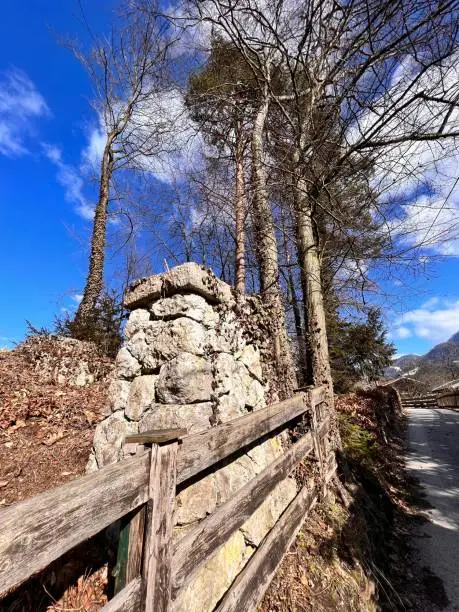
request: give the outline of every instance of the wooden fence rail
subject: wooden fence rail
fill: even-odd
[[[184,435],[184,430],[170,430],[127,437],[127,441],[152,445],[145,452],[0,511],[0,597],[46,567],[65,553],[119,519],[125,522],[122,532],[128,543],[123,576],[117,583],[118,593],[104,608],[105,612],[135,611],[158,612],[174,609],[175,596],[192,580],[194,574],[256,510],[273,490],[301,460],[313,452],[319,463],[321,482],[312,490],[302,488],[260,545],[219,605],[218,611],[251,610],[259,600],[308,512],[336,470],[334,456],[329,452],[327,443],[328,421],[319,408],[325,400],[325,389],[316,388],[198,434]],[[287,426],[308,411],[312,411],[311,430],[224,503],[176,542],[172,542],[173,516],[176,486],[203,472]]]

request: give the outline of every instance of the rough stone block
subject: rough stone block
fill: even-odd
[[[155,401],[155,384],[158,377],[157,375],[143,375],[134,379],[131,384],[126,404],[125,415],[130,420],[138,421],[144,413]]]
[[[234,303],[231,287],[219,279],[208,269],[193,262],[187,262],[176,267],[165,273],[151,276],[133,283],[126,293],[124,299],[124,306],[129,309],[145,306],[150,307],[156,299],[179,293],[197,293],[211,302],[222,303]]]
[[[162,298],[152,304],[151,311],[154,319],[171,319],[181,317],[188,317],[208,327],[215,327],[219,320],[219,315],[214,309],[202,296],[194,294],[176,294],[166,298]]]
[[[238,360],[245,365],[251,375],[253,376],[261,382],[263,377],[259,351],[252,345],[246,345],[239,353],[237,356]]]
[[[126,435],[134,433],[138,433],[138,424],[125,420],[122,410],[113,414],[97,425],[94,436],[93,447],[96,461],[99,468],[116,462],[122,458],[122,448]]]
[[[142,330],[147,323],[149,322],[150,318],[150,311],[143,309],[136,309],[131,312],[127,323],[124,330],[124,335],[127,341],[138,331]]]
[[[115,362],[115,372],[118,377],[126,379],[131,379],[141,373],[141,367],[139,363],[133,356],[126,347],[122,347],[118,353]]]
[[[157,398],[162,402],[168,404],[204,402],[210,401],[212,396],[213,391],[212,387],[213,379],[212,371],[210,363],[205,358],[187,353],[182,353],[161,367],[159,378],[157,382]]]
[[[138,360],[144,371],[150,371],[156,369],[182,352],[191,353],[197,355],[203,355],[206,341],[206,331],[200,323],[185,317],[168,321],[150,321],[130,339],[126,346],[131,354]]]
[[[202,519],[214,511],[217,503],[217,490],[214,475],[209,475],[186,488],[186,489],[180,492],[176,499],[175,511],[174,518],[176,525],[185,525],[193,523]]]
[[[251,408],[255,410],[265,406],[265,397],[264,388],[258,380],[253,379],[249,383],[247,387],[246,405]]]
[[[107,402],[108,414],[125,409],[127,405],[128,398],[131,382],[123,379],[115,379],[111,381],[108,389]]]
[[[209,429],[211,420],[213,413],[212,403],[208,402],[185,405],[183,404],[153,404],[149,409],[142,417],[139,426],[139,432],[142,433],[149,430],[156,429],[185,428],[190,433],[198,433]]]
[[[236,531],[229,539],[227,543],[216,552],[203,567],[197,571],[195,579],[186,587],[180,591],[178,597],[174,603],[174,612],[210,612],[215,609],[216,605],[255,550],[247,546],[241,531]]]

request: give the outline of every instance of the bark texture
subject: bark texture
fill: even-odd
[[[321,269],[319,253],[313,222],[313,210],[308,195],[306,180],[301,177],[297,177],[295,183],[295,199],[297,207],[298,238],[301,261],[301,271],[305,308],[307,315],[307,337],[313,380],[307,382],[316,385],[325,385],[327,389],[327,402],[331,423],[332,442],[335,447],[341,445],[335,416],[333,383],[330,365],[325,311],[321,277]]]
[[[253,214],[257,255],[259,260],[260,270],[261,291],[264,302],[272,314],[272,334],[279,386],[279,391],[281,398],[289,397],[296,386],[296,380],[291,351],[290,341],[288,337],[285,321],[285,314],[279,282],[278,252],[274,221],[267,191],[264,163],[264,147],[263,138],[265,124],[269,108],[269,97],[265,94],[260,105],[254,122],[251,143],[252,159]]]
[[[105,254],[106,233],[110,187],[110,182],[113,171],[112,137],[108,137],[101,163],[101,169],[99,197],[95,210],[91,243],[91,248],[88,274],[82,300],[77,310],[74,321],[74,327],[77,336],[79,330],[83,330],[90,325],[97,302],[103,290],[103,281]]]
[[[235,263],[235,286],[237,294],[241,295],[245,293],[245,220],[244,191],[244,149],[241,134],[241,128],[237,127],[235,155],[235,181],[236,185],[235,202],[235,232],[236,236]]]

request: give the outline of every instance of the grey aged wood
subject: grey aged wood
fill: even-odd
[[[215,612],[232,612],[241,611],[248,612],[255,609],[272,579],[284,555],[290,547],[306,516],[316,503],[318,498],[318,489],[309,490],[306,485],[300,491],[281,516],[243,570],[238,576],[218,607]]]
[[[101,609],[101,612],[141,612],[141,591],[142,585],[141,578],[137,577],[126,585],[120,592]]]
[[[300,393],[289,399],[266,407],[228,422],[206,431],[184,437],[179,450],[177,461],[177,483],[181,483],[205,469],[248,445],[252,442],[280,427],[309,409],[311,400],[316,401],[321,397],[321,387],[312,392]]]
[[[187,429],[181,428],[172,428],[174,429],[152,430],[137,434],[128,435],[125,439],[126,444],[127,443],[148,444],[153,443],[159,444],[181,439],[188,434]]]
[[[128,556],[126,570],[126,583],[129,583],[140,575],[142,562],[145,524],[146,510],[146,506],[137,509],[137,510],[129,524],[129,533]]]
[[[148,500],[148,489],[150,457],[149,453],[128,459],[72,481],[28,500],[20,502],[0,511],[0,594],[15,587],[34,573],[44,568],[74,546],[94,535],[110,524]]]
[[[295,465],[299,461],[310,453],[314,447],[311,434],[307,433],[285,453],[267,466],[264,470],[245,485],[230,499],[192,529],[174,545],[173,552],[172,570],[173,598],[177,591],[190,581],[193,572],[201,566],[215,550],[225,543],[231,534],[245,522],[262,503],[273,489],[284,479]]]
[[[150,499],[147,520],[147,530],[145,542],[145,549],[143,579],[144,590],[143,594],[144,612],[164,612],[168,610],[171,597],[171,556],[172,548],[171,544],[173,525],[173,517],[176,488],[176,464],[178,443],[174,442],[164,446],[153,445],[151,452],[151,462],[149,495]]]

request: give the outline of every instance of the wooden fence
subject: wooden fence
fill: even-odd
[[[454,410],[459,410],[459,389],[454,389],[445,392],[437,396],[438,407],[442,408],[446,408]]]
[[[301,460],[314,452],[320,468],[320,477],[312,488],[303,486],[259,546],[217,607],[217,611],[250,610],[257,605],[306,516],[316,502],[336,470],[334,455],[327,450],[328,421],[324,409],[325,393],[322,387],[297,394],[292,398],[246,415],[198,434],[187,435],[181,430],[150,432],[127,439],[152,446],[142,453],[0,511],[0,597],[16,587],[78,544],[93,536],[115,521],[123,519],[120,541],[124,541],[126,553],[118,568],[117,593],[104,608],[105,612],[134,611],[159,612],[173,609],[177,593],[192,580],[194,573],[253,513],[273,490]],[[260,441],[269,434],[277,433],[301,418],[307,412],[311,413],[311,429],[234,495],[177,541],[172,540],[174,503],[177,485],[196,477],[203,472]]]

